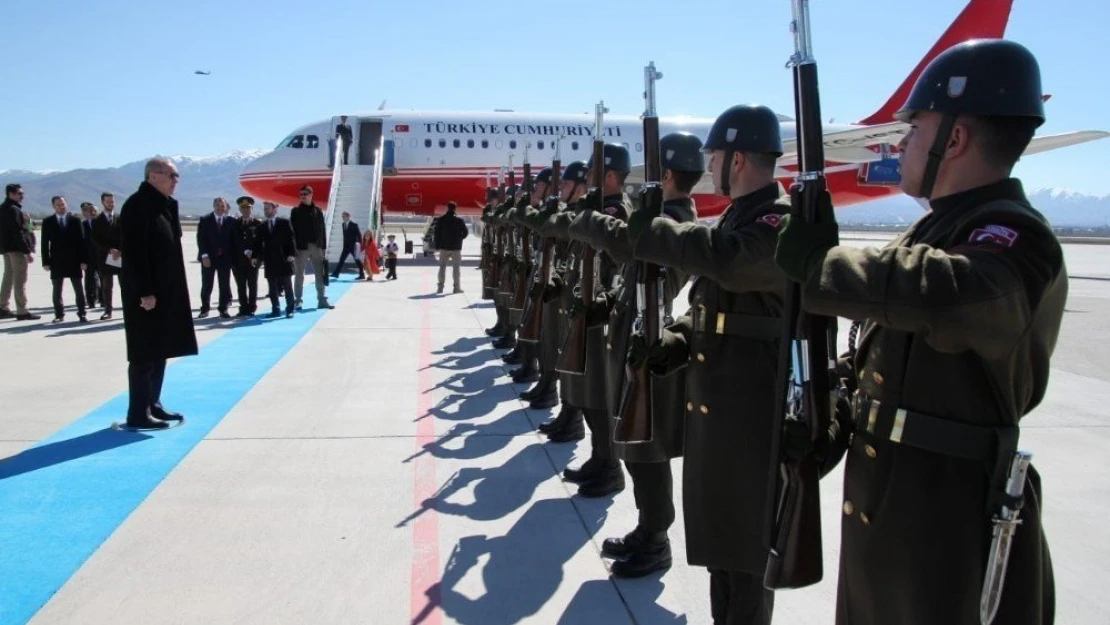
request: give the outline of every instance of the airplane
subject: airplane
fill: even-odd
[[[204,75],[206,76],[211,74],[211,72],[209,71],[196,70],[195,69],[194,74],[199,75]]]
[[[456,202],[459,215],[479,215],[484,205],[487,186],[494,186],[511,159],[517,182],[522,180],[524,148],[534,172],[551,164],[558,140],[562,165],[575,160],[589,161],[592,148],[594,121],[592,114],[544,114],[496,110],[492,112],[453,112],[382,110],[347,117],[355,136],[348,162],[370,166],[380,145],[382,160],[382,214],[438,215],[450,200]],[[971,0],[888,100],[875,112],[855,124],[824,123],[825,175],[834,206],[841,208],[901,193],[896,145],[909,130],[909,125],[894,120],[893,114],[905,100],[921,72],[932,59],[951,46],[973,38],[1002,38],[1014,0]],[[271,151],[243,167],[239,182],[247,194],[282,205],[297,205],[301,186],[312,185],[315,201],[323,207],[328,200],[333,172],[335,128],[338,116],[297,127]],[[637,163],[626,183],[630,193],[643,178],[642,120],[638,115],[605,116],[603,134],[605,141],[623,143]],[[787,189],[798,170],[795,121],[780,114],[784,150],[775,178]],[[1103,131],[1080,131],[1035,137],[1025,156],[1110,136]],[[716,218],[728,207],[729,199],[716,194],[707,174],[692,192],[700,220]],[[704,140],[714,120],[710,118],[659,116],[661,136],[674,131],[689,131]]]

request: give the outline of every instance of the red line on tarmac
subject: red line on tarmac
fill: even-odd
[[[411,576],[411,623],[425,625],[441,625],[443,616],[439,586],[441,574],[438,523],[436,511],[429,509],[415,519],[413,527],[413,545],[414,549]],[[431,412],[433,394],[424,392],[433,386],[431,368],[431,301],[426,299],[422,301],[422,317],[419,351],[416,451],[423,451],[423,445],[435,441],[435,419]],[[422,453],[414,461],[414,501],[416,509],[420,509],[425,500],[434,496],[437,489],[435,458],[431,453]],[[429,292],[431,283],[431,268],[423,270],[424,292]]]

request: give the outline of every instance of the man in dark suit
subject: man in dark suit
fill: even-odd
[[[50,200],[56,214],[44,219],[42,226],[41,247],[42,265],[50,274],[53,285],[53,301],[55,316],[53,323],[58,323],[64,320],[64,306],[62,296],[63,283],[68,279],[72,285],[77,305],[79,318],[82,323],[87,322],[85,303],[81,281],[82,273],[87,267],[85,242],[83,236],[81,219],[67,213],[67,203],[65,197],[55,196]]]
[[[346,260],[348,256],[352,257],[359,272],[359,280],[365,279],[365,273],[362,264],[359,260],[357,254],[357,247],[361,239],[361,233],[358,224],[351,221],[349,212],[342,212],[342,221],[343,243],[341,254],[335,269],[331,277],[338,278],[344,266]]]
[[[277,216],[277,205],[271,202],[263,202],[265,220],[259,229],[259,234],[262,245],[261,257],[264,264],[265,274],[269,287],[269,297],[273,308],[269,318],[280,317],[279,294],[284,292],[286,300],[286,318],[294,315],[295,301],[292,279],[296,254],[293,229],[289,220]]]
[[[98,302],[103,305],[101,288],[98,269],[98,261],[95,244],[93,240],[93,221],[96,216],[96,208],[91,202],[82,202],[81,207],[82,216],[81,220],[85,254],[86,254],[87,267],[84,272],[84,288],[86,309],[91,309],[97,306]]]
[[[260,259],[260,230],[262,222],[253,216],[254,197],[242,196],[236,200],[240,211],[240,218],[234,222],[235,226],[234,244],[237,251],[233,272],[237,284],[239,307],[238,316],[252,316],[256,312],[257,304],[258,270]]]
[[[208,316],[214,276],[218,276],[219,286],[218,310],[221,318],[231,318],[228,310],[232,297],[230,283],[231,269],[237,256],[235,242],[235,226],[232,218],[228,216],[229,204],[223,197],[217,197],[213,202],[213,212],[199,219],[197,232],[198,258],[202,265],[201,307],[198,318],[204,318]]]
[[[181,240],[182,235],[177,201],[171,198],[180,176],[175,166],[168,159],[156,158],[146,162],[144,183],[123,205],[119,219],[122,267],[120,273],[121,298],[128,358],[129,398],[127,425],[134,428],[155,429],[168,427],[167,420],[183,420],[183,415],[165,410],[160,398],[167,359],[198,354],[198,349],[193,322]]]
[[[103,211],[93,221],[92,226],[93,238],[96,248],[96,264],[99,268],[101,291],[101,301],[104,311],[100,319],[104,320],[112,318],[113,313],[114,288],[116,277],[120,272],[118,265],[107,263],[109,257],[119,263],[120,255],[120,234],[118,221],[114,213],[114,195],[105,191],[101,196]]]
[[[348,153],[353,140],[353,132],[351,126],[347,124],[347,115],[341,116],[341,122],[336,128],[336,138],[342,140],[343,158],[343,165],[348,164]]]

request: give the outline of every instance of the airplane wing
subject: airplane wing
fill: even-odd
[[[1023,154],[1025,156],[1059,148],[1092,141],[1110,136],[1110,132],[1100,131],[1074,131],[1052,135],[1035,136]]]

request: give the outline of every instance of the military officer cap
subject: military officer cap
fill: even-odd
[[[684,172],[703,173],[706,168],[702,142],[697,136],[687,132],[675,132],[663,136],[660,140],[661,168]]]
[[[545,167],[538,172],[535,176],[534,181],[536,183],[546,183],[550,184],[552,177],[553,172],[551,167]]]
[[[1037,128],[1045,121],[1041,80],[1038,62],[1029,50],[1016,42],[1000,39],[976,39],[963,42],[947,49],[931,61],[921,73],[905,103],[895,114],[897,120],[908,123],[915,113],[925,111],[954,115],[964,114],[982,116],[1027,117],[1035,119]]]
[[[628,174],[631,170],[631,160],[629,152],[623,145],[615,143],[605,143],[603,146],[604,171],[616,171],[623,174]],[[593,166],[593,160],[592,155],[586,165],[586,171],[592,170]]]
[[[486,197],[487,201],[492,201],[497,199],[499,191],[496,187],[488,187]]]
[[[255,204],[255,198],[248,196],[240,196],[236,201],[236,203],[239,207],[252,206]]]
[[[566,168],[563,173],[562,180],[578,183],[586,183],[589,170],[586,163],[580,160],[571,162]]]
[[[717,150],[772,154],[778,157],[782,155],[783,151],[780,129],[780,122],[776,114],[766,105],[745,104],[731,107],[718,116],[708,134],[704,146],[704,151]]]

